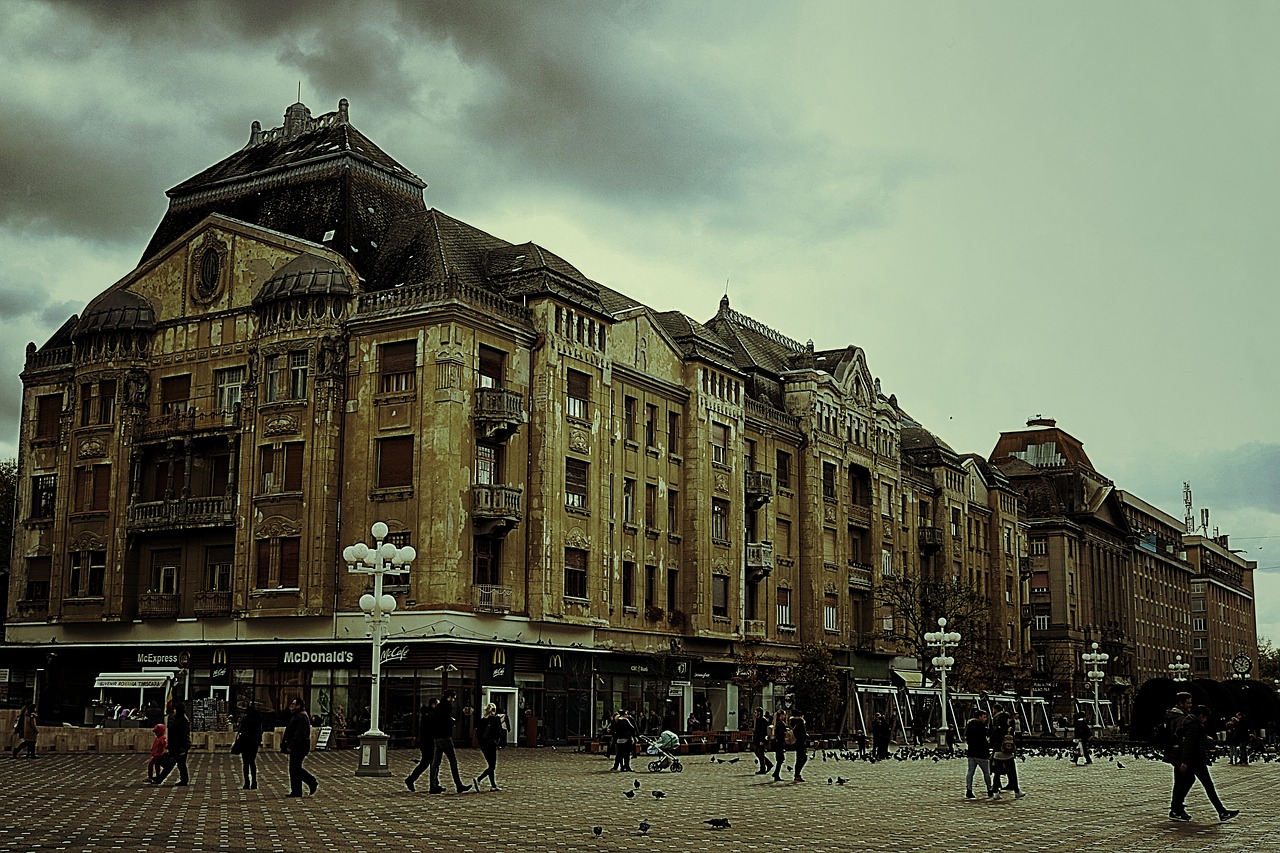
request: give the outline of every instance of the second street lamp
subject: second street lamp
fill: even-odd
[[[1175,655],[1175,662],[1166,665],[1171,675],[1172,680],[1182,682],[1187,680],[1186,674],[1190,668],[1190,664],[1183,662],[1182,655]]]
[[[958,632],[946,632],[947,619],[939,617],[938,621],[939,631],[926,633],[923,638],[929,647],[938,648],[939,654],[930,661],[940,674],[940,701],[941,723],[938,733],[938,749],[945,752],[948,748],[947,739],[948,730],[946,686],[946,673],[955,663],[955,659],[948,654],[949,650],[955,648],[962,638]]]
[[[1104,677],[1104,673],[1101,667],[1105,667],[1110,658],[1109,654],[1099,651],[1099,643],[1092,642],[1092,652],[1087,652],[1082,655],[1082,662],[1093,667],[1086,674],[1086,678],[1093,684],[1095,725],[1100,728],[1104,726],[1100,712],[1099,695],[1099,689]]]

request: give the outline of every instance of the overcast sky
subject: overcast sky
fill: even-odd
[[[1280,5],[1266,3],[1032,2],[383,2],[8,2],[0,19],[0,364],[0,457],[15,454],[25,343],[42,344],[63,321],[134,266],[166,206],[165,190],[244,146],[253,120],[273,128],[299,93],[317,116],[348,97],[352,123],[428,184],[427,204],[512,242],[536,241],[598,280],[656,308],[710,319],[727,284],[732,306],[795,339],[827,348],[858,344],[886,393],[958,451],[989,454],[999,434],[1040,413],[1081,439],[1100,472],[1180,519],[1184,480],[1220,530],[1259,564],[1259,632],[1280,642],[1280,454],[1275,349],[1280,130]]]

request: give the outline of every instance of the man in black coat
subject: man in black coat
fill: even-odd
[[[990,771],[989,717],[985,710],[977,709],[965,728],[965,734],[967,758],[966,797],[971,799],[976,797],[973,791],[973,781],[976,769],[981,769],[987,791],[987,798],[995,797]]]
[[[756,707],[753,713],[753,721],[752,742],[753,750],[758,760],[760,769],[757,771],[757,775],[770,773],[773,767],[766,754],[769,744],[769,722],[761,707]]]
[[[292,716],[287,725],[281,749],[289,755],[290,792],[287,797],[302,797],[302,783],[307,784],[313,796],[318,786],[318,779],[303,767],[303,761],[309,752],[311,743],[311,724],[305,703],[299,698],[294,698],[290,703],[289,708]]]
[[[1195,707],[1180,723],[1177,734],[1180,751],[1180,762],[1175,768],[1175,781],[1169,818],[1188,822],[1191,818],[1185,809],[1185,798],[1196,780],[1200,781],[1212,805],[1217,809],[1220,820],[1224,822],[1237,816],[1240,811],[1226,809],[1218,797],[1208,769],[1213,742],[1205,727],[1211,715],[1209,708],[1202,705]]]
[[[176,766],[179,772],[179,780],[175,785],[180,786],[188,785],[187,755],[191,747],[191,722],[185,712],[185,702],[175,700],[167,729],[168,742],[166,756],[160,773],[150,781],[154,784],[161,784],[171,770]]]
[[[421,709],[419,717],[419,724],[418,743],[420,751],[420,760],[408,777],[404,780],[407,788],[411,791],[415,791],[415,782],[431,765],[434,756],[435,726],[436,728],[435,711],[440,701],[436,698],[432,698]]]
[[[447,756],[458,793],[463,793],[471,788],[470,784],[463,784],[459,773],[452,735],[455,721],[453,714],[453,703],[456,698],[456,691],[450,689],[444,693],[434,712],[433,741],[434,747],[430,775],[430,793],[443,793],[439,783],[439,770],[442,757]]]

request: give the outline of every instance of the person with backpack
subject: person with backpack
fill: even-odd
[[[1208,769],[1214,742],[1206,727],[1212,713],[1207,706],[1200,705],[1194,707],[1178,726],[1179,762],[1175,767],[1175,783],[1171,802],[1170,819],[1188,822],[1192,817],[1185,811],[1185,798],[1196,781],[1200,781],[1208,798],[1217,811],[1221,823],[1230,820],[1238,815],[1240,811],[1227,809],[1219,799]]]
[[[999,711],[993,723],[990,743],[992,752],[992,785],[996,799],[1000,798],[1002,776],[1007,778],[1007,789],[1013,792],[1016,799],[1020,799],[1026,795],[1019,787],[1016,764],[1016,749],[1015,726],[1012,718],[1007,711]]]

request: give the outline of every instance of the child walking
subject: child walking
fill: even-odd
[[[147,770],[148,774],[148,782],[161,774],[160,761],[167,751],[166,726],[162,723],[154,726],[153,730],[155,737],[150,752],[150,759]]]

